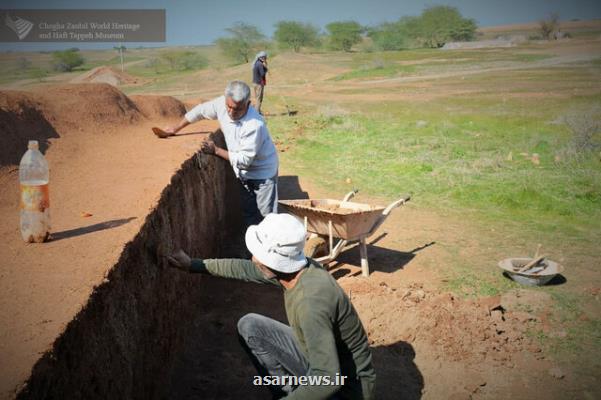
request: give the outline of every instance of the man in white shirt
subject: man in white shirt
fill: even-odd
[[[260,223],[267,214],[277,212],[277,190],[278,156],[263,117],[250,105],[250,89],[247,84],[241,81],[231,81],[225,89],[225,95],[204,103],[199,104],[187,113],[177,126],[168,127],[164,130],[170,135],[174,135],[184,127],[201,119],[218,119],[228,149],[219,148],[212,140],[206,140],[202,146],[202,152],[220,157],[229,162],[242,185],[241,192],[244,221],[247,227]]]

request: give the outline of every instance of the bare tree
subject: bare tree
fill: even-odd
[[[551,13],[549,18],[539,21],[539,29],[543,39],[549,40],[553,38],[556,38],[556,34],[559,30],[560,26],[559,19],[559,15],[556,13]]]

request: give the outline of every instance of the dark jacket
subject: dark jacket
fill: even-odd
[[[260,60],[257,60],[254,65],[253,68],[253,83],[263,85],[265,85],[266,81],[266,76],[268,69],[263,64]]]

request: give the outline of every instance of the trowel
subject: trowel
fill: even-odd
[[[172,133],[169,133],[158,127],[152,127],[152,130],[155,135],[160,138],[167,138],[171,136],[172,136],[176,135]]]

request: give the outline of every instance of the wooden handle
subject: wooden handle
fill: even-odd
[[[521,273],[524,272],[539,264],[546,256],[543,255],[534,259],[528,263],[517,271]]]

